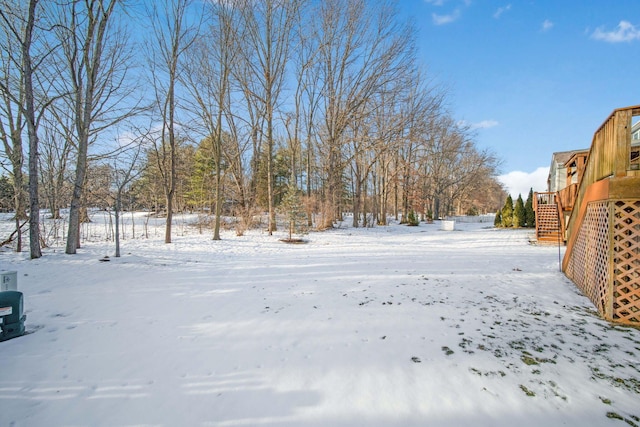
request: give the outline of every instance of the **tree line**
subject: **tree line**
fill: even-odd
[[[401,19],[394,2],[385,0],[220,0],[208,2],[189,0],[128,1],[118,0],[0,0],[0,131],[3,177],[2,208],[8,204],[15,213],[17,251],[22,250],[21,225],[28,223],[31,258],[41,257],[39,214],[42,208],[55,218],[68,208],[67,254],[75,253],[80,244],[79,229],[89,206],[120,211],[142,209],[166,217],[165,243],[172,242],[172,215],[177,211],[199,211],[211,215],[213,239],[219,239],[222,218],[235,217],[239,235],[264,211],[269,234],[277,229],[276,213],[295,205],[310,226],[326,230],[349,211],[354,227],[386,224],[390,216],[406,222],[409,212],[427,219],[453,214],[492,212],[498,210],[506,192],[496,179],[499,160],[493,152],[477,147],[472,129],[452,117],[445,88],[436,84],[418,61],[415,46],[416,31],[410,22]]]
[[[496,212],[494,223],[495,227],[501,227],[508,228],[512,227],[519,228],[523,227],[530,228],[536,228],[536,218],[533,206],[533,198],[534,196],[533,189],[530,189],[526,202],[523,199],[521,194],[519,194],[515,204],[511,195],[508,195],[502,208]]]

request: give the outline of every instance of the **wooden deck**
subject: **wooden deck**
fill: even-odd
[[[612,321],[640,325],[640,171],[637,166],[636,145],[632,145],[631,132],[633,116],[640,116],[640,105],[615,110],[595,133],[589,153],[583,168],[583,174],[575,189],[568,189],[564,195],[557,195],[558,200],[565,198],[571,207],[567,222],[566,237],[567,248],[563,262],[563,271],[592,301],[604,318]]]

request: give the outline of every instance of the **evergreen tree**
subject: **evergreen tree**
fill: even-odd
[[[476,206],[472,206],[466,211],[466,215],[469,216],[477,216],[479,215],[479,211],[477,207]]]
[[[213,210],[214,202],[214,193],[215,166],[213,147],[213,139],[210,137],[206,137],[200,143],[195,152],[191,175],[188,179],[188,183],[187,190],[184,195],[186,203],[192,208],[198,209],[207,208]]]
[[[7,212],[11,211],[14,207],[14,189],[11,180],[7,177],[1,174],[0,179],[0,212]]]
[[[419,224],[419,220],[418,216],[413,209],[411,209],[408,214],[407,219],[407,225],[412,226],[418,226]]]
[[[526,222],[525,212],[525,208],[523,200],[520,193],[516,201],[514,210],[513,215],[513,227],[524,227]]]
[[[291,157],[287,149],[279,146],[272,160],[273,182],[273,195],[276,206],[280,204],[289,190],[288,185],[289,178],[291,174]],[[258,171],[256,194],[258,205],[262,207],[266,210],[268,206],[268,160],[267,153],[263,152],[261,155]]]
[[[279,207],[282,213],[286,216],[289,227],[289,236],[288,240],[292,242],[292,235],[299,230],[299,225],[304,224],[306,220],[306,215],[304,207],[300,197],[299,192],[294,180],[292,178],[289,183],[287,190],[282,199],[282,201]]]
[[[502,219],[501,212],[502,211],[498,210],[495,215],[494,224],[495,227],[501,227],[502,225]]]
[[[501,222],[503,227],[513,227],[513,211],[514,211],[512,195],[508,195],[504,205],[501,212]]]
[[[527,227],[535,228],[535,212],[533,208],[533,191],[531,187],[525,206],[525,218]]]

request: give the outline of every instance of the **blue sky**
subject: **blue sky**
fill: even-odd
[[[436,81],[448,87],[451,112],[455,118],[475,127],[478,146],[492,149],[503,161],[501,169],[504,181],[513,193],[527,193],[530,186],[539,191],[545,191],[547,173],[553,152],[589,147],[594,132],[615,108],[640,104],[640,0],[584,0],[504,1],[482,0],[398,0],[402,13],[413,18],[418,29],[418,44],[420,61]]]

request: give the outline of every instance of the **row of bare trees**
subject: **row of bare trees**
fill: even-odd
[[[87,207],[103,203],[117,212],[124,207],[153,209],[166,215],[165,243],[171,242],[174,209],[202,209],[213,214],[213,239],[220,239],[221,216],[232,214],[246,225],[257,210],[267,211],[269,233],[276,229],[276,211],[285,192],[293,187],[305,201],[309,223],[327,229],[346,212],[353,212],[353,226],[386,224],[388,214],[405,219],[410,210],[434,217],[471,209],[496,210],[504,194],[495,178],[498,161],[492,153],[477,148],[472,133],[454,120],[446,107],[446,91],[431,83],[415,57],[415,28],[400,19],[393,2],[385,0],[220,0],[216,1],[170,0],[134,3],[117,0],[69,0],[60,2],[0,0],[0,16],[2,55],[0,82],[0,137],[3,143],[2,162],[14,185],[18,251],[21,247],[20,226],[27,214],[46,206],[55,218],[62,208],[70,208],[66,253],[75,253],[80,244],[78,231]],[[31,257],[40,257],[38,215],[29,215]],[[25,179],[29,185],[28,197],[24,197]]]

